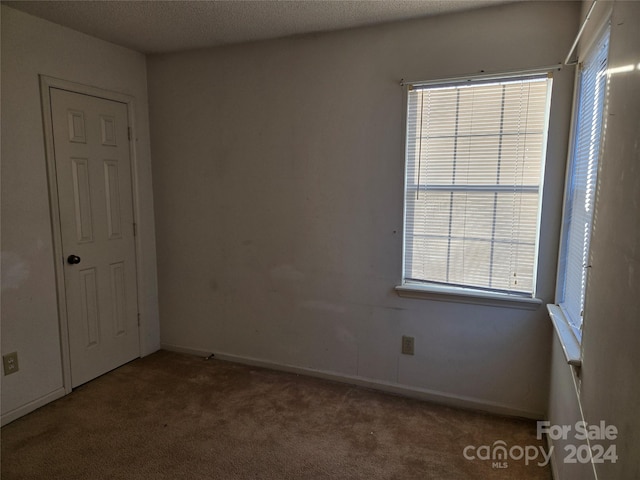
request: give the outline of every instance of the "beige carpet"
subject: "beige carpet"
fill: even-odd
[[[535,422],[509,419],[454,409],[318,379],[167,352],[160,352],[122,367],[79,388],[67,396],[4,427],[1,433],[1,475],[3,480],[36,479],[260,479],[276,480],[293,479],[551,479],[550,469],[509,460],[507,469],[492,468],[491,461],[467,460],[462,456],[465,445],[491,445],[499,439],[510,445],[540,445],[535,438]]]

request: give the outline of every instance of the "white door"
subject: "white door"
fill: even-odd
[[[127,104],[58,89],[50,89],[56,175],[62,243],[64,273],[72,387],[76,387],[133,359],[140,356],[138,321],[131,168]]]

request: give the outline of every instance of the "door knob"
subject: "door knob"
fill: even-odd
[[[72,265],[80,263],[81,259],[79,256],[73,255],[69,255],[67,259],[67,262]]]

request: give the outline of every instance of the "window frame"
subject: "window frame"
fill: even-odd
[[[415,82],[403,82],[404,90],[404,139],[405,145],[404,156],[403,221],[402,265],[402,282],[395,289],[399,296],[414,298],[423,298],[507,307],[512,308],[537,309],[543,301],[536,297],[537,284],[540,265],[539,260],[541,232],[542,203],[544,196],[544,181],[548,150],[548,138],[550,119],[552,91],[552,70],[558,66],[521,71],[495,74],[462,76],[444,79]],[[407,220],[408,208],[406,196],[408,189],[409,142],[407,137],[408,129],[409,92],[412,87],[460,85],[465,82],[476,83],[480,86],[484,83],[513,81],[522,78],[532,78],[546,76],[551,80],[547,85],[544,126],[541,144],[541,157],[536,220],[536,227],[531,292],[514,291],[493,289],[489,287],[463,286],[451,283],[441,283],[425,280],[414,281],[406,276],[407,233]]]

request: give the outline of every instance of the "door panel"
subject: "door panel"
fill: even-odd
[[[68,323],[72,388],[77,386],[140,356],[138,323],[131,167],[129,150],[127,105],[123,103],[57,89],[50,88],[56,174],[63,253],[65,288]],[[72,264],[66,261],[71,254],[80,257],[80,262]]]
[[[96,268],[90,268],[79,271],[80,286],[81,318],[81,322],[84,329],[84,347],[89,348],[99,343],[98,337],[99,333],[99,320],[98,303],[97,299],[98,295],[96,280]]]
[[[113,160],[104,160],[104,171],[106,200],[108,236],[110,240],[121,238],[122,233],[121,228],[120,203],[119,194],[120,196],[119,181],[118,162]]]
[[[89,242],[93,241],[92,226],[92,214],[90,194],[88,158],[71,158],[73,188],[75,208],[75,222],[78,242]]]

